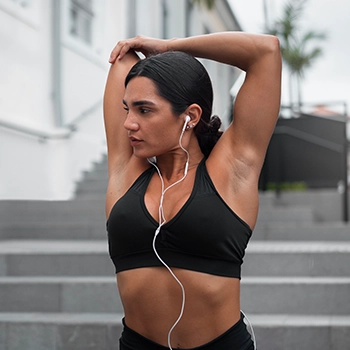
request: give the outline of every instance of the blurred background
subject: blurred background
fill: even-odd
[[[326,38],[320,41],[315,40],[313,45],[322,47],[322,55],[314,61],[305,73],[305,80],[303,84],[303,98],[305,103],[332,105],[331,109],[335,109],[343,112],[342,104],[350,105],[350,84],[349,80],[350,72],[350,67],[347,60],[350,54],[349,38],[349,24],[344,13],[349,10],[350,4],[348,0],[339,0],[336,5],[326,0],[309,0],[304,2],[303,10],[297,22],[298,25],[297,32],[303,32],[312,31],[325,34]],[[292,2],[277,0],[248,0],[244,1],[230,0],[230,3],[244,31],[265,32],[267,28],[272,28],[277,21],[284,17],[285,5]],[[288,104],[288,83],[284,87],[282,104]],[[291,3],[297,7],[300,1],[295,1]]]
[[[112,264],[108,256],[104,206],[107,177],[106,146],[102,109],[104,88],[109,68],[109,53],[119,40],[140,34],[162,38],[179,37],[230,30],[273,34],[279,36],[283,60],[282,97],[280,115],[266,157],[260,180],[260,207],[258,221],[243,264],[241,290],[242,308],[254,325],[259,350],[331,350],[347,348],[350,336],[350,300],[349,151],[350,53],[348,16],[350,5],[348,0],[205,0],[0,0],[0,301],[0,349],[18,350],[116,349],[122,326],[123,310],[118,296]],[[239,69],[202,60],[214,82],[214,114],[221,116],[224,130],[232,119],[232,104],[245,76]]]
[[[164,0],[131,1],[113,0],[0,0],[0,32],[2,77],[0,81],[1,98],[0,135],[1,140],[0,157],[0,199],[73,199],[79,181],[87,170],[107,152],[103,128],[102,105],[104,85],[109,68],[108,61],[109,52],[118,40],[140,34],[164,38],[179,37],[226,30],[239,30],[279,35],[284,49],[285,59],[281,113],[282,118],[300,117],[302,113],[326,117],[344,121],[348,121],[349,87],[349,66],[347,60],[349,52],[347,24],[344,14],[350,5],[344,0],[336,6],[325,0],[294,1],[260,0],[235,1],[191,0],[168,1]],[[317,179],[317,174],[326,162],[316,166],[314,182],[303,178],[305,173],[285,178],[267,171],[262,187],[269,185],[275,188],[279,176],[279,182],[303,182],[305,186],[345,187],[344,140],[338,138],[344,131],[336,125],[336,135],[325,142],[334,147],[330,152],[326,144],[311,151],[307,158],[314,158],[321,150],[329,153],[330,160],[337,158],[336,172],[342,175],[324,174],[324,178]],[[224,129],[231,120],[231,105],[244,77],[239,70],[209,62],[205,62],[213,81],[215,91],[214,112],[222,117]],[[309,128],[320,129],[317,135],[305,136],[322,142],[323,135],[329,133],[329,125],[319,127],[317,119]],[[297,167],[294,163],[283,167],[285,175]]]

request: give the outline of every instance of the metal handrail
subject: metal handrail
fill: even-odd
[[[39,138],[39,141],[45,141],[49,139],[68,139],[75,130],[75,126],[71,126],[67,128],[62,128],[58,131],[49,132],[38,130],[20,125],[6,121],[0,120],[0,127],[4,127],[8,129],[15,130],[15,131]]]
[[[82,112],[74,119],[69,123],[69,127],[71,127],[75,128],[75,127],[80,121],[84,119],[98,109],[103,104],[103,100],[102,98],[88,108],[86,109]]]
[[[304,132],[288,126],[276,126],[274,133],[275,134],[285,134],[313,144],[321,147],[338,153],[342,153],[343,151],[343,146],[339,144],[329,141],[323,139],[317,136]]]
[[[343,199],[343,221],[348,223],[349,219],[349,213],[348,215],[349,208],[348,187],[347,160],[348,144],[346,136],[344,139],[344,144],[339,144],[323,139],[319,137],[296,129],[291,127],[285,126],[276,126],[274,134],[287,135],[310,143],[318,146],[338,153],[343,154],[344,167],[343,180],[344,184]]]
[[[17,124],[2,120],[0,120],[0,127],[4,127],[8,129],[14,130],[31,136],[38,137],[39,141],[43,142],[47,140],[58,139],[66,139],[70,138],[73,132],[77,130],[77,124],[84,119],[99,107],[100,107],[102,103],[102,99],[84,111],[74,119],[71,123],[56,130],[51,132],[43,131],[31,128]]]

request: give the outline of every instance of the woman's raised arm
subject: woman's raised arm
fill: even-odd
[[[127,163],[131,159],[132,153],[132,148],[129,141],[127,132],[124,126],[126,116],[126,112],[124,109],[123,100],[125,89],[124,84],[126,76],[133,65],[138,61],[138,56],[131,50],[122,61],[118,61],[111,65],[106,84],[104,96],[104,119],[107,143],[108,157],[108,186],[106,196],[106,215],[108,216],[113,205],[120,195],[122,188],[118,187],[120,180],[119,175]]]
[[[154,53],[169,51],[183,51],[197,57],[208,59],[238,67],[247,73],[245,81],[236,98],[234,109],[234,121],[221,138],[217,146],[221,153],[224,148],[226,157],[225,162],[229,162],[233,159],[240,159],[250,166],[255,166],[257,171],[260,171],[268,144],[270,140],[279,112],[280,102],[281,76],[281,57],[278,39],[274,36],[239,32],[222,32],[185,38],[165,40],[154,39],[140,36],[120,42],[111,53],[111,62],[123,58],[130,48],[143,53],[147,56]]]
[[[115,171],[116,167],[120,166],[132,156],[132,148],[129,141],[126,129],[124,127],[124,123],[126,115],[126,111],[124,110],[123,99],[125,89],[124,84],[125,78],[131,68],[138,60],[138,58],[134,51],[129,51],[125,56],[123,60],[118,60],[113,64],[111,65],[106,84],[104,96],[104,119],[107,142],[108,154],[109,175]]]
[[[282,63],[279,42],[275,36],[254,34],[239,32],[225,32],[169,41],[170,49],[185,51],[195,56],[205,58],[238,67],[246,72],[245,81],[237,95],[234,107],[234,120],[217,145],[222,159],[222,154],[226,155],[225,163],[235,159],[239,159],[247,165],[255,169],[259,173],[264,159],[267,147],[274,129],[280,106],[281,75]]]

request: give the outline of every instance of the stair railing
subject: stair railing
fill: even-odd
[[[38,138],[39,142],[46,142],[47,140],[60,139],[69,139],[72,135],[77,129],[79,123],[89,115],[99,108],[102,104],[102,100],[100,100],[84,111],[79,115],[69,124],[52,131],[44,131],[32,128],[18,124],[14,123],[8,121],[0,120],[0,127],[9,129],[28,135]]]
[[[72,126],[49,132],[47,131],[43,131],[17,124],[6,121],[0,120],[0,127],[3,127],[9,129],[28,135],[38,138],[39,142],[45,142],[50,139],[69,139],[75,130],[75,126]]]
[[[343,199],[342,208],[343,206],[342,217],[344,222],[349,222],[349,215],[348,182],[348,143],[346,135],[344,136],[343,144],[339,144],[323,139],[319,137],[296,129],[288,126],[276,126],[274,134],[281,135],[287,135],[323,148],[343,155],[343,172],[342,176],[344,185],[343,194]],[[279,149],[281,150],[284,148],[280,147]]]

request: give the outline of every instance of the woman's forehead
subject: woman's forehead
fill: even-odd
[[[128,104],[137,101],[149,101],[154,103],[167,102],[164,98],[159,95],[157,88],[154,82],[150,79],[146,77],[141,76],[137,76],[129,81],[128,85],[126,86],[123,100]]]

